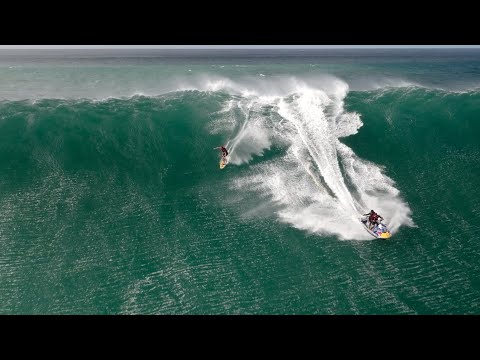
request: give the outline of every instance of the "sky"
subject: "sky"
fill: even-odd
[[[411,48],[480,48],[480,45],[0,45],[0,49],[324,49],[347,48],[353,49],[366,48],[374,48],[383,49],[392,48],[394,49]]]

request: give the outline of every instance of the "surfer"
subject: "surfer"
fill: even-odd
[[[384,218],[382,217],[373,210],[372,209],[369,213],[365,214],[364,215],[364,216],[368,216],[369,224],[369,228],[372,229],[375,224],[379,225],[381,221]],[[380,220],[378,219],[382,219]]]
[[[227,150],[224,146],[219,146],[221,147],[217,147],[213,149],[221,149],[222,155],[222,156],[225,160],[228,154],[228,151]]]

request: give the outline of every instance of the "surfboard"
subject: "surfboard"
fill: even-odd
[[[222,157],[219,164],[221,170],[222,169],[228,164],[228,159],[226,159],[223,157]]]

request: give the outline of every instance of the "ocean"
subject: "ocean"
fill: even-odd
[[[480,49],[325,50],[110,50],[0,51],[0,314],[480,314]],[[362,226],[358,218],[372,209],[383,216],[393,235],[389,240],[374,239]],[[230,152],[230,164],[219,170],[219,145],[226,145]]]

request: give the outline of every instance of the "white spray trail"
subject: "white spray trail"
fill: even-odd
[[[355,205],[348,190],[345,185],[339,166],[335,147],[338,140],[333,135],[323,109],[332,101],[324,93],[318,90],[303,90],[303,95],[294,100],[292,105],[288,106],[283,99],[279,104],[279,109],[278,113],[295,125],[300,140],[308,150],[309,154],[321,172],[325,182],[346,210],[349,209],[356,211]],[[320,147],[316,145],[320,143]]]
[[[244,138],[246,134],[245,130],[249,121],[250,110],[252,105],[252,101],[245,107],[242,106],[242,103],[238,102],[238,108],[242,111],[245,117],[245,120],[240,130],[236,136],[232,139],[228,141],[226,145],[227,149],[229,149],[230,155],[231,157],[233,154],[235,149],[240,141]]]

